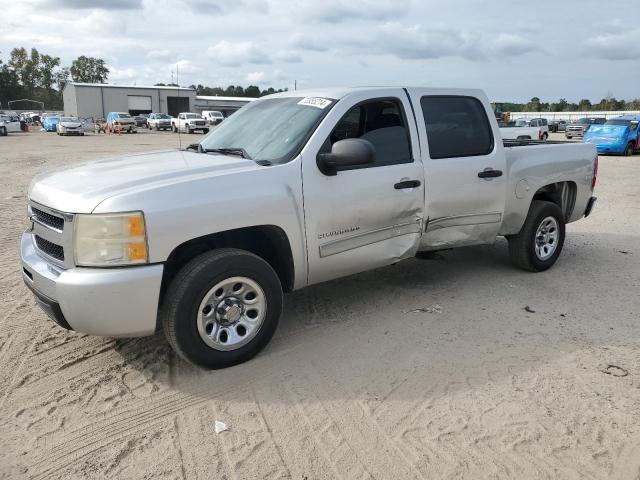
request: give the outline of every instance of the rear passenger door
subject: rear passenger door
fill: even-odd
[[[454,90],[448,91],[425,89],[411,89],[410,94],[416,112],[423,164],[425,168],[426,208],[427,223],[426,232],[421,241],[421,250],[432,250],[493,242],[500,227],[504,210],[506,191],[506,162],[500,134],[490,121],[493,112],[486,106],[490,104],[482,92],[477,91],[472,94],[462,94]]]

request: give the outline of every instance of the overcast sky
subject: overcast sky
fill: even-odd
[[[591,99],[597,101],[609,93],[620,99],[640,98],[640,0],[561,0],[552,2],[528,0],[344,0],[265,0],[166,0],[20,0],[3,2],[0,26],[0,56],[6,61],[11,47],[22,46],[59,56],[66,65],[79,55],[103,57],[111,70],[109,81],[117,84],[171,82],[171,72],[179,65],[181,85],[200,84],[214,86],[231,84],[290,87],[296,79],[299,88],[346,85],[408,85],[476,87],[485,89],[493,100],[522,101],[538,95],[543,101]]]

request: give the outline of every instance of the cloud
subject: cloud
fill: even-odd
[[[427,29],[419,25],[406,26],[396,22],[388,22],[378,29],[371,31],[368,35],[351,38],[348,42],[359,51],[374,54],[389,54],[405,60],[416,60],[435,59],[450,56],[455,56],[474,60],[482,58],[483,54],[479,46],[479,36],[448,29]]]
[[[226,15],[236,10],[240,10],[245,13],[253,11],[256,11],[260,13],[268,13],[268,3],[260,1],[253,2],[242,0],[235,0],[231,1],[221,0],[184,0],[187,6],[196,14],[215,15]]]
[[[158,50],[149,50],[146,54],[146,58],[153,59],[165,60],[170,58],[170,57],[174,56],[174,54],[171,50],[165,49],[162,49]]]
[[[637,60],[638,56],[637,47],[640,43],[640,29],[632,29],[615,33],[605,33],[588,38],[586,42],[586,48],[585,55],[593,57],[608,60]]]
[[[289,63],[301,63],[303,59],[299,54],[291,51],[279,51],[274,55],[274,59],[278,61]]]
[[[173,68],[177,65],[179,74],[196,73],[202,71],[202,67],[200,65],[196,64],[189,60],[183,59],[168,66],[169,69]]]
[[[496,53],[507,56],[516,56],[542,50],[539,45],[518,35],[502,33],[497,36],[492,42],[493,49]]]
[[[291,47],[302,50],[306,50],[319,52],[323,52],[328,50],[328,45],[321,43],[312,36],[308,34],[304,34],[296,32],[289,36],[288,43]]]
[[[109,74],[108,78],[110,83],[121,83],[125,82],[129,83],[136,80],[140,76],[137,70],[131,67],[127,68],[119,68],[109,65]]]
[[[253,83],[260,83],[265,77],[265,73],[262,71],[255,71],[257,72],[252,72],[247,74],[246,79],[248,82]]]
[[[342,0],[306,0],[298,8],[305,21],[312,23],[322,22],[335,23],[358,20],[370,20],[386,21],[405,17],[409,13],[410,0],[379,1],[375,0],[351,0],[347,2]]]
[[[142,0],[108,0],[98,1],[76,0],[44,0],[41,4],[41,8],[54,7],[70,9],[89,9],[112,10],[137,10],[142,8]]]
[[[242,65],[247,63],[258,64],[267,64],[272,63],[268,55],[264,52],[251,41],[238,42],[234,43],[222,40],[207,49],[207,55],[216,61],[220,65],[229,67]]]

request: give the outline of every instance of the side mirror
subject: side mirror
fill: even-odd
[[[332,145],[331,153],[319,153],[317,156],[317,164],[319,169],[324,175],[331,176],[335,176],[340,168],[354,166],[369,164],[374,163],[376,154],[375,148],[371,142],[357,138],[351,138],[338,141]]]

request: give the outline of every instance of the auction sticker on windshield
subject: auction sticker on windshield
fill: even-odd
[[[305,105],[312,106],[318,108],[323,109],[331,104],[331,100],[323,98],[317,97],[305,97],[297,104],[301,105]]]

